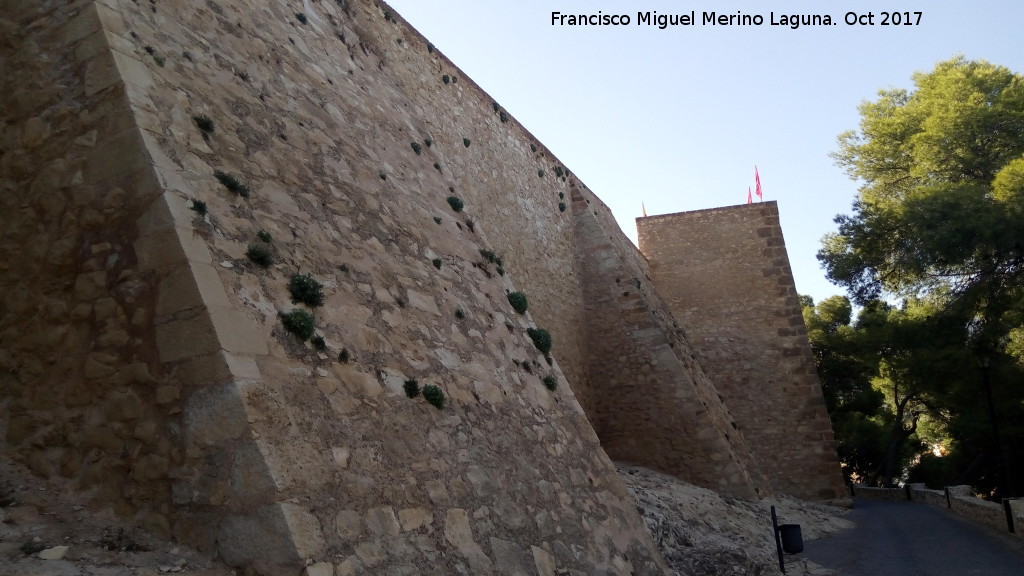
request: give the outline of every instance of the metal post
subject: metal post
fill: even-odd
[[[773,504],[770,509],[771,513],[773,532],[774,533],[780,569],[783,574],[786,574],[783,552],[780,536],[776,512],[775,506]]]
[[[1010,486],[1007,480],[1006,463],[1002,450],[1000,435],[993,399],[991,383],[989,376],[990,363],[988,357],[983,357],[979,359],[979,367],[981,368],[993,438],[996,460],[996,479],[997,485],[996,494],[1001,497],[1010,496]]]
[[[1015,533],[1015,525],[1012,510],[1010,502],[1013,498],[1004,498],[1002,501],[1002,506],[1003,504],[1008,529],[1009,533]]]

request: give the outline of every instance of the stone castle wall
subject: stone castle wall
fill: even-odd
[[[44,476],[62,475],[100,507],[263,574],[289,573],[309,558],[341,574],[512,573],[663,574],[665,567],[607,455],[668,472],[749,499],[770,491],[740,416],[717,392],[715,378],[656,290],[656,272],[618,229],[604,205],[533,137],[385,4],[365,1],[291,3],[257,0],[162,3],[124,0],[18,1],[0,7],[0,108],[3,268],[0,284],[0,425],[8,453]],[[286,284],[295,273],[310,274],[324,285],[325,303],[312,309],[325,351],[286,334],[278,314],[294,310]],[[403,394],[409,379],[443,388],[449,402],[443,411]],[[270,233],[274,264],[264,270],[245,256],[260,232]],[[525,330],[538,325],[552,332],[551,360],[537,351]],[[217,170],[235,176],[251,189],[246,198],[231,192],[214,177]],[[514,289],[527,293],[531,309],[519,316],[505,298]],[[214,130],[205,135],[193,118],[212,119]],[[465,201],[464,211],[452,211],[449,195]]]
[[[771,491],[757,468],[747,441],[735,428],[735,419],[702,368],[693,348],[655,289],[648,274],[647,262],[624,235],[608,233],[616,226],[606,206],[595,197],[583,191],[572,196],[582,270],[589,350],[589,380],[597,406],[588,415],[605,449],[614,460],[650,467],[720,491],[752,500]]]
[[[811,499],[833,499],[845,495],[831,427],[802,318],[775,201],[643,218],[637,219],[640,251],[649,259],[654,284],[678,320],[684,325],[706,371],[734,415],[741,431],[750,442],[760,471],[764,473],[775,491]]]

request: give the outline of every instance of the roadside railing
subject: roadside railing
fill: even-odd
[[[922,502],[933,506],[948,508],[959,515],[1002,531],[1006,531],[1024,540],[1024,498],[1005,498],[1001,504],[984,500],[972,495],[970,486],[950,486],[940,490],[929,489],[923,484],[909,484],[896,488],[878,488],[855,484],[850,487],[852,496],[873,500]]]

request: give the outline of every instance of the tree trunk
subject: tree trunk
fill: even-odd
[[[904,428],[904,419],[906,415],[906,406],[913,397],[909,395],[896,404],[896,416],[890,434],[890,440],[883,466],[882,487],[892,487],[899,455],[903,444],[916,430],[919,416],[915,411],[912,415],[912,422],[909,428]]]

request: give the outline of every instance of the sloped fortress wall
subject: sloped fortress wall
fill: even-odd
[[[2,12],[3,128],[3,282],[0,425],[7,451],[42,475],[67,476],[93,503],[263,574],[295,574],[308,558],[342,574],[551,574],[560,569],[590,574],[663,574],[665,566],[568,382],[584,372],[582,328],[573,220],[558,210],[557,187],[571,184],[537,176],[545,153],[530,151],[531,139],[463,78],[449,87],[439,79],[445,63],[385,8],[366,2],[307,4],[300,20],[296,4],[271,2],[156,3],[104,0],[4,3]],[[312,311],[324,351],[287,334],[278,314],[298,308]],[[323,287],[325,302],[312,308],[292,302],[286,285],[295,273],[311,274]],[[526,335],[534,310],[556,337],[550,364]],[[405,383],[442,388],[448,399],[443,411],[405,393]],[[514,276],[531,298],[531,312],[520,316],[507,303]],[[264,243],[275,261],[265,269],[245,256],[250,244]],[[218,170],[248,186],[245,194],[232,192],[214,176]],[[194,117],[201,114],[214,124],[205,137]],[[465,210],[453,211],[447,196],[461,197]],[[397,55],[415,50],[412,67]],[[495,250],[501,265],[480,254]]]
[[[293,574],[307,560],[331,565],[336,574],[663,574],[665,566],[607,455],[667,472],[746,499],[770,492],[753,439],[744,436],[744,419],[721,393],[698,348],[657,288],[657,273],[616,226],[605,205],[504,110],[382,2],[356,1],[197,0],[169,3],[141,0],[14,0],[0,4],[0,203],[6,216],[0,222],[0,427],[5,451],[44,476],[64,476],[94,504],[262,574]],[[281,315],[297,309],[312,313],[320,348],[285,331]],[[323,287],[323,303],[296,303],[287,286],[296,274],[309,275]],[[405,389],[430,385],[442,389],[448,401],[441,411]],[[526,331],[537,326],[551,331],[551,355],[540,353]],[[514,312],[506,295],[517,290],[528,295],[528,312]],[[255,247],[270,255],[266,267],[248,256]]]
[[[775,201],[754,204],[637,218],[639,249],[648,260],[654,285],[683,326],[703,365],[753,448],[757,468],[765,474],[774,491],[814,500],[841,498],[845,494],[831,427],[806,334]]]
[[[582,190],[572,195],[589,338],[589,380],[596,406],[587,413],[609,455],[615,460],[645,466],[721,492],[753,500],[770,493],[767,482],[756,468],[750,446],[736,427],[736,420],[699,363],[696,353],[651,282],[646,260],[623,234],[609,234],[616,226],[609,210],[599,199]]]

